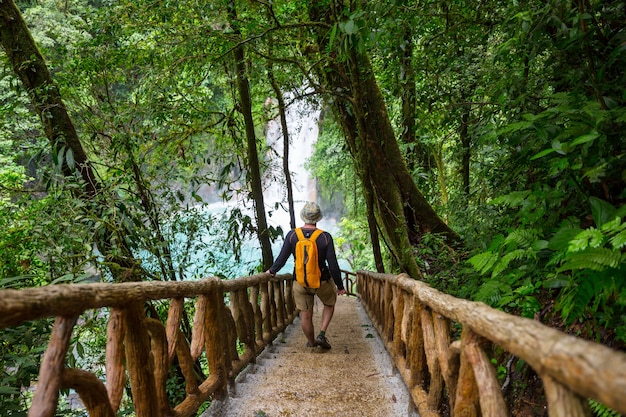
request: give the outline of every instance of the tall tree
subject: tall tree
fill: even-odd
[[[343,16],[351,16],[355,12],[348,3],[336,2],[332,6],[314,2],[307,2],[311,20],[319,23],[316,27],[316,37],[320,51],[328,51],[325,68],[318,73],[324,77],[328,90],[343,93],[333,98],[335,109],[340,115],[348,144],[359,165],[366,167],[367,178],[363,182],[364,187],[371,186],[374,203],[388,241],[400,267],[413,276],[421,276],[411,248],[419,242],[421,235],[428,232],[445,234],[452,245],[458,241],[458,235],[442,221],[417,188],[403,159],[381,94],[372,70],[369,58],[359,42],[357,25],[351,17],[346,22]],[[342,39],[333,41],[337,28],[343,28]]]
[[[272,265],[273,261],[269,231],[266,218],[261,176],[254,123],[252,112],[252,101],[246,68],[244,47],[240,38],[241,32],[239,26],[235,1],[228,2],[228,13],[230,24],[234,33],[238,38],[239,44],[235,45],[233,52],[235,63],[236,79],[240,102],[240,109],[244,118],[247,147],[247,170],[248,176],[247,181],[251,188],[252,198],[254,202],[257,225],[257,235],[261,246],[263,270],[267,270]]]
[[[102,189],[97,179],[58,89],[44,59],[36,45],[19,10],[13,1],[0,1],[0,41],[15,73],[22,82],[41,121],[54,153],[60,161],[64,175],[70,180],[77,176],[82,187],[78,189],[78,196],[88,203],[94,203],[96,210],[100,206],[93,201],[101,197]],[[113,239],[119,228],[108,229],[98,244],[101,252],[110,263],[114,277],[119,280],[136,280],[135,270],[136,263],[124,239]]]

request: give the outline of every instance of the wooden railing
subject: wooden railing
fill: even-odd
[[[0,290],[0,330],[27,321],[56,316],[49,343],[41,365],[29,417],[51,417],[56,414],[60,389],[75,389],[91,417],[114,417],[120,406],[128,374],[136,417],[184,417],[193,415],[206,400],[221,398],[227,394],[227,386],[241,370],[245,367],[292,322],[297,313],[292,294],[293,282],[291,274],[277,275],[262,274],[233,280],[210,278],[194,282],[141,282],[137,283],[52,285],[43,287],[18,290]],[[73,330],[81,314],[92,309],[108,309],[105,384],[92,372],[64,366]],[[175,359],[185,380],[185,397],[179,404],[171,406],[166,391],[168,372]],[[145,315],[145,304],[155,300],[169,300],[168,315],[165,323]],[[195,298],[194,318],[191,328],[191,340],[187,340],[181,329],[185,298]],[[349,294],[356,294],[356,274],[342,270],[342,279]],[[205,351],[208,375],[200,381],[193,366]]]
[[[56,317],[50,340],[41,365],[29,417],[53,417],[56,413],[60,389],[75,389],[91,417],[114,417],[120,405],[128,373],[135,413],[139,417],[192,416],[207,399],[226,395],[228,381],[255,358],[257,354],[293,321],[296,311],[293,300],[291,275],[281,275],[273,278],[265,274],[229,281],[211,278],[195,282],[153,282],[106,284],[60,285],[20,290],[0,290],[0,329],[16,325],[25,321],[48,317]],[[87,310],[107,307],[108,311],[106,358],[106,384],[99,380],[94,373],[79,369],[66,368],[65,363],[73,329],[80,315]],[[167,372],[176,358],[186,383],[180,388],[187,394],[180,403],[171,407],[166,392]],[[166,323],[146,316],[144,306],[147,301],[170,299]],[[184,300],[196,296],[191,339],[189,343],[181,330]],[[199,380],[193,366],[205,351],[209,375]],[[243,343],[243,354],[237,351]]]
[[[587,399],[593,399],[621,413],[626,413],[626,354],[601,345],[570,336],[532,320],[506,314],[480,303],[454,298],[406,275],[389,275],[358,271],[357,285],[363,304],[384,342],[396,367],[407,386],[421,417],[439,416],[441,408],[449,410],[452,416],[509,416],[495,369],[487,353],[489,344],[494,344],[529,364],[543,381],[549,416],[562,417],[588,416]],[[451,341],[453,324],[461,327],[460,339]]]

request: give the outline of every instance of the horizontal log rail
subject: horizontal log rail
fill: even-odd
[[[385,344],[396,367],[408,388],[416,408],[422,417],[440,416],[442,408],[449,410],[452,416],[509,416],[495,369],[486,352],[490,344],[494,344],[529,364],[543,381],[549,416],[562,417],[590,416],[586,399],[593,399],[621,413],[626,413],[626,355],[602,345],[570,336],[532,320],[511,315],[491,308],[485,304],[456,298],[433,289],[428,285],[405,274],[394,275],[357,271],[357,285],[364,307]],[[461,326],[460,340],[452,341],[452,327]]]
[[[26,321],[47,317],[56,317],[50,340],[42,361],[36,388],[28,417],[54,417],[60,389],[72,388],[78,393],[90,416],[114,417],[120,405],[128,374],[135,411],[137,417],[184,417],[193,415],[208,398],[218,398],[225,395],[228,381],[255,358],[258,353],[292,322],[297,312],[293,300],[291,275],[270,276],[263,274],[229,281],[212,278],[194,282],[142,282],[138,283],[57,285],[19,290],[0,290],[0,329]],[[70,343],[72,332],[79,315],[88,310],[108,307],[107,342],[104,384],[92,372],[64,367]],[[176,406],[170,406],[165,389],[169,368],[176,358],[184,377],[186,397]],[[185,298],[196,298],[191,340],[187,340],[180,328]],[[145,315],[144,305],[147,301],[169,299],[168,317],[165,323]],[[209,375],[200,381],[193,366],[205,351]],[[244,344],[243,354],[238,352],[237,344]]]
[[[41,364],[35,392],[28,417],[52,417],[56,414],[60,389],[75,389],[91,417],[115,417],[120,406],[128,375],[136,417],[185,417],[193,415],[206,400],[226,396],[228,383],[243,369],[292,322],[297,313],[292,293],[293,281],[291,274],[276,275],[260,274],[233,280],[224,280],[214,277],[198,281],[174,282],[141,282],[110,284],[103,283],[58,285],[16,290],[10,289],[0,290],[0,329],[18,325],[26,321],[56,317],[48,346]],[[108,308],[105,381],[101,381],[93,372],[65,367],[73,330],[80,315],[89,310]],[[176,359],[185,381],[185,397],[179,404],[170,405],[166,391],[168,371]],[[156,300],[170,300],[166,323],[145,315],[145,303]],[[185,299],[196,299],[190,340],[181,332]],[[209,375],[200,381],[193,366],[204,351]],[[356,274],[342,270],[342,278],[349,293],[356,293]]]

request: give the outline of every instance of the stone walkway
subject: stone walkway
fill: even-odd
[[[357,298],[341,296],[338,301],[334,317],[326,334],[333,349],[307,348],[298,318],[257,359],[257,364],[250,367],[240,375],[228,399],[223,402],[215,402],[201,417],[321,416],[418,416],[409,405],[409,397],[405,386],[397,373],[393,373],[388,354]],[[313,318],[317,335],[319,329],[323,305],[317,299]]]

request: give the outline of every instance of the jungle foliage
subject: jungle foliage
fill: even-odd
[[[258,168],[264,190],[286,183],[281,152],[264,140],[268,122],[278,117],[276,87],[285,94],[287,106],[296,97],[320,108],[320,135],[313,155],[290,155],[308,166],[316,180],[322,206],[339,220],[335,238],[339,254],[353,269],[377,269],[371,250],[379,230],[385,270],[407,269],[401,254],[408,252],[426,282],[453,295],[480,301],[622,350],[626,349],[626,209],[624,205],[626,174],[626,7],[623,1],[422,1],[390,0],[370,2],[318,1],[194,2],[42,0],[16,2],[57,86],[101,188],[93,199],[80,198],[85,184],[79,175],[67,175],[67,167],[75,167],[71,149],[50,142],[34,106],[4,51],[0,55],[0,288],[18,288],[63,283],[118,279],[183,280],[212,275],[228,278],[263,271],[257,238],[265,231],[273,242],[290,226],[271,223],[287,205],[286,191],[278,200],[264,202],[270,226],[261,231],[254,208],[259,192],[250,174]],[[369,178],[359,139],[377,140],[380,132],[365,124],[351,130],[345,121],[362,113],[388,116],[394,139],[413,184],[441,219],[460,237],[462,245],[452,244],[443,234],[423,233],[409,224],[401,231],[411,248],[395,248],[395,231],[386,230],[384,212],[368,204],[368,191],[373,191],[379,208],[384,205]],[[0,331],[0,408],[15,416],[24,416],[41,351],[51,327],[45,320]],[[98,367],[94,356],[105,345],[99,316],[85,317],[86,329],[74,338],[74,360],[86,367]],[[381,108],[358,108],[354,97],[359,91],[353,80],[368,76],[383,98]],[[249,82],[250,103],[242,103],[237,75]],[[311,22],[312,2],[327,19]],[[590,406],[599,416],[611,414],[596,402]],[[131,252],[130,268],[115,261]],[[394,177],[398,170],[387,168],[378,174]],[[153,314],[163,314],[164,306],[156,306]],[[251,149],[256,139],[257,162]]]

